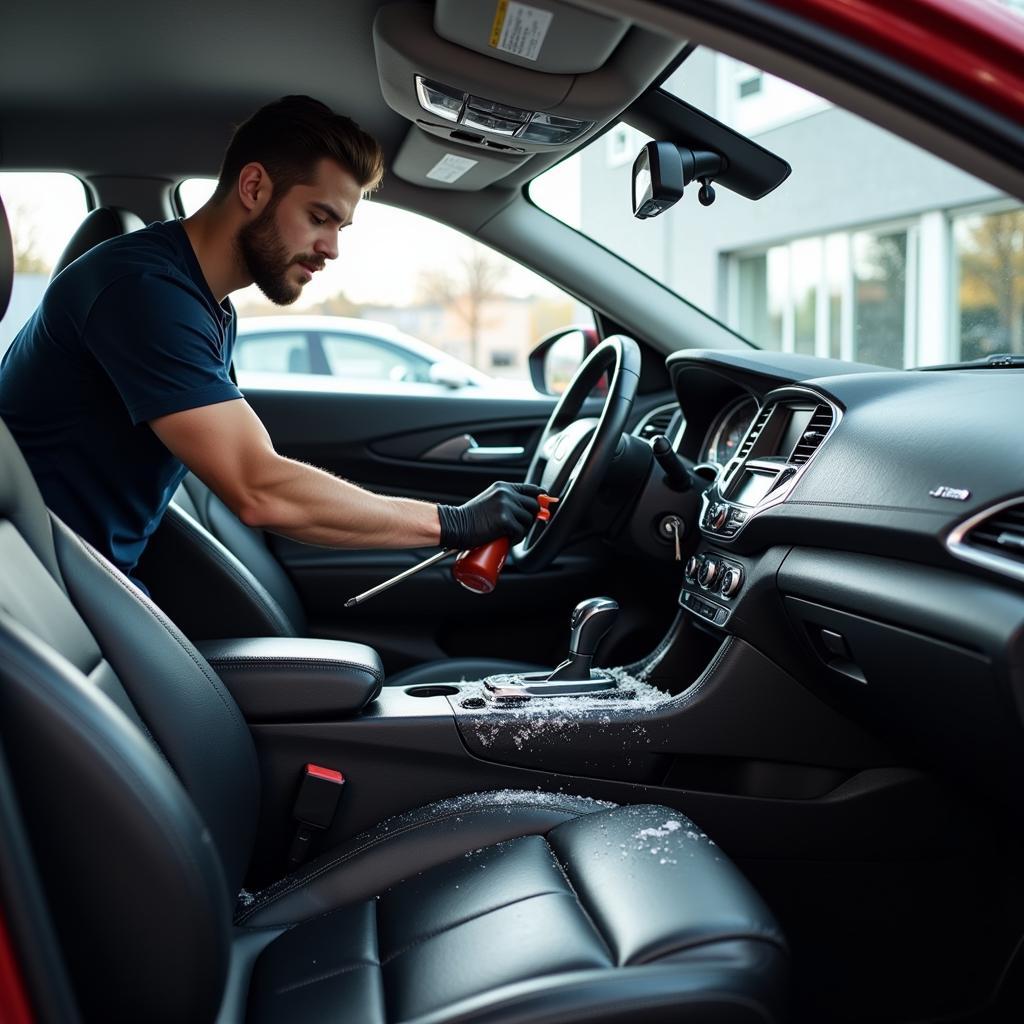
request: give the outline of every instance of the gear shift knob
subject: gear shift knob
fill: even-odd
[[[589,680],[591,664],[598,644],[612,626],[619,609],[617,602],[609,598],[599,597],[580,602],[573,611],[570,623],[571,633],[568,657],[548,676],[548,681],[576,681]]]
[[[611,627],[619,611],[618,603],[611,598],[597,597],[580,602],[573,611],[571,621],[570,654],[592,658],[599,643]]]

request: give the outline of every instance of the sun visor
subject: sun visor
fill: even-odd
[[[584,12],[566,4],[545,0],[543,8],[506,0],[440,3],[436,16],[441,28],[436,28],[434,4],[402,0],[382,6],[374,21],[374,46],[382,94],[388,105],[426,133],[463,146],[480,148],[488,157],[562,153],[591,137],[642,93],[677,54],[683,44],[617,20]],[[508,52],[489,43],[499,22],[498,40],[536,54],[537,60],[510,61]],[[578,31],[595,39],[596,52],[574,59],[573,54],[588,50],[562,34]],[[522,33],[534,32],[534,43],[508,42],[509,17]],[[539,68],[542,54],[549,54],[545,67],[575,69],[558,72]],[[548,25],[542,43],[538,43],[541,21]],[[600,66],[586,70],[600,58]],[[465,23],[454,24],[465,14]]]
[[[602,67],[622,40],[630,26],[627,21],[584,10],[559,0],[539,0],[535,2],[519,2],[515,0],[437,0],[434,17],[434,29],[439,36],[466,48],[502,61],[541,72],[574,75],[587,73]]]
[[[409,131],[392,163],[390,171],[398,178],[423,187],[461,191],[473,191],[487,187],[517,168],[527,159],[526,155],[512,156],[459,145],[433,136],[413,126]]]

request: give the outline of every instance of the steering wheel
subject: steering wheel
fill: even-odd
[[[641,358],[637,342],[623,335],[613,335],[595,348],[579,368],[558,402],[541,435],[526,476],[526,482],[540,485],[546,493],[559,499],[552,507],[549,522],[535,522],[524,539],[511,550],[516,567],[527,573],[545,568],[564,546],[584,511],[593,500],[614,456],[634,401],[640,374]],[[602,410],[596,418],[578,418],[584,402],[606,371],[608,375],[608,389]]]

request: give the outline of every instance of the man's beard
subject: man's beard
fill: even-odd
[[[302,286],[288,278],[289,269],[300,261],[315,266],[321,262],[317,257],[305,255],[290,259],[286,249],[277,236],[273,207],[268,207],[251,223],[240,230],[237,239],[239,253],[249,275],[253,281],[270,301],[278,305],[288,305],[296,301],[302,291]]]

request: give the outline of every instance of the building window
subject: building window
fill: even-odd
[[[793,307],[793,350],[799,354],[815,355],[818,323],[818,301],[820,296],[822,271],[822,241],[819,237],[793,242],[790,248],[791,270],[791,296]]]
[[[908,285],[908,260],[911,235],[905,228],[885,231],[865,231],[807,238],[770,248],[763,253],[739,256],[735,261],[733,320],[740,332],[761,348],[848,359],[894,367],[903,367],[908,339],[913,333],[913,290]]]
[[[788,265],[787,253],[783,247],[777,247],[765,253],[739,260],[738,287],[739,313],[737,329],[761,348],[781,350],[783,345],[784,326],[783,322],[784,310],[788,302],[788,286],[785,276]]]
[[[761,92],[763,84],[763,74],[759,71],[751,75],[741,77],[738,83],[738,96],[741,99],[754,95]]]
[[[647,138],[625,123],[620,123],[607,133],[607,164],[611,167],[618,166],[633,161],[642,145],[646,142]]]
[[[854,360],[897,368],[903,368],[907,326],[907,234],[906,230],[884,234],[858,232],[852,239],[854,289],[853,296]]]
[[[844,234],[833,234],[825,238],[824,262],[825,290],[827,306],[827,344],[823,345],[824,354],[832,358],[847,358],[846,352],[852,349],[852,324],[844,314],[850,304],[847,300],[850,279],[849,266],[850,253],[849,236]]]
[[[991,213],[974,213],[953,217],[956,311],[952,328],[957,335],[954,350],[961,360],[984,358],[993,353],[1024,353],[1024,208]]]
[[[745,135],[757,135],[829,108],[830,104],[820,97],[758,68],[718,54],[716,60],[716,98],[714,117]],[[675,95],[671,78],[665,87]]]

